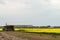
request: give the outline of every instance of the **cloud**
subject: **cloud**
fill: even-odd
[[[60,5],[59,7],[60,3],[60,0],[34,0],[34,4],[33,2],[34,6],[33,4],[34,9],[33,7],[33,13],[35,14],[34,18],[35,16],[35,21],[37,24],[38,25],[60,25],[59,22],[60,18],[59,20],[60,14]],[[37,17],[37,15],[38,15],[38,16]],[[36,22],[36,20],[37,20],[37,21]]]
[[[0,0],[0,4],[6,4],[7,1],[4,0]]]
[[[22,22],[25,20],[23,20],[26,16],[27,18],[27,14],[29,17],[29,14],[33,12],[31,11],[32,7],[32,4],[30,0],[4,0],[1,2],[5,2],[7,3],[3,5],[2,3],[0,6],[0,15],[2,18],[0,23],[13,22],[11,21],[16,22],[17,20],[17,24],[19,22],[20,24],[20,18]],[[16,21],[13,21],[14,20]],[[19,20],[19,21],[18,22],[18,20]]]
[[[47,7],[48,6],[52,8],[58,8],[59,10],[60,6],[59,7],[60,3],[60,0],[36,0],[35,3],[35,4],[39,5],[43,7],[44,6],[45,7],[46,6]]]
[[[1,2],[5,4],[4,5],[2,4],[0,6],[0,10],[1,22],[0,23],[7,23],[5,22],[12,23],[18,23],[16,24],[24,23],[28,23],[26,24],[31,23],[33,25],[60,25],[59,19],[60,21],[59,16],[60,18],[60,0],[2,0],[4,1],[1,0]]]
[[[14,15],[15,13],[19,14],[23,14],[22,13],[24,14],[24,12],[26,12],[30,9],[32,8],[32,4],[31,3],[29,4],[23,3],[26,1],[22,0],[24,1],[18,0],[5,0],[8,2],[4,5],[0,5],[0,10],[2,13],[3,14],[10,15],[8,14]],[[27,2],[29,3],[28,0]],[[3,13],[3,11],[4,11],[4,12]]]

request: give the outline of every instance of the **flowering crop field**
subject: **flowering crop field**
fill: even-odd
[[[3,29],[4,28],[0,27],[0,31],[3,31]]]
[[[15,31],[21,30],[19,31],[24,30],[26,32],[35,32],[40,33],[41,32],[52,33],[60,33],[60,28],[14,28]]]
[[[15,31],[22,31],[20,30],[27,32],[35,32],[40,33],[41,32],[52,33],[60,33],[60,28],[14,28]],[[0,31],[3,31],[3,29],[4,28],[0,27]]]

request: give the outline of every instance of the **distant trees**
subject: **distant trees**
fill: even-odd
[[[35,26],[31,25],[33,26],[23,25],[18,25],[15,27],[26,28],[50,28],[51,26],[50,25],[44,26]]]
[[[48,25],[47,28],[48,26],[48,28],[52,26]]]
[[[48,25],[46,26],[40,26],[40,28],[50,28],[52,26]]]

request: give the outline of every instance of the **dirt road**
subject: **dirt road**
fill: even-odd
[[[0,32],[0,40],[60,40],[60,36],[55,36],[42,34],[41,35],[39,34],[33,34],[29,33],[17,32]]]
[[[29,39],[24,39],[20,37],[21,38],[15,37],[17,36],[10,35],[5,32],[0,32],[0,40],[27,40]]]

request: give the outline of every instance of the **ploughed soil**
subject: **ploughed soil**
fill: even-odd
[[[18,32],[11,31],[7,31],[5,32],[0,32],[0,40],[60,40],[60,36],[58,35],[59,36],[55,35],[43,34],[38,34],[30,33]]]

